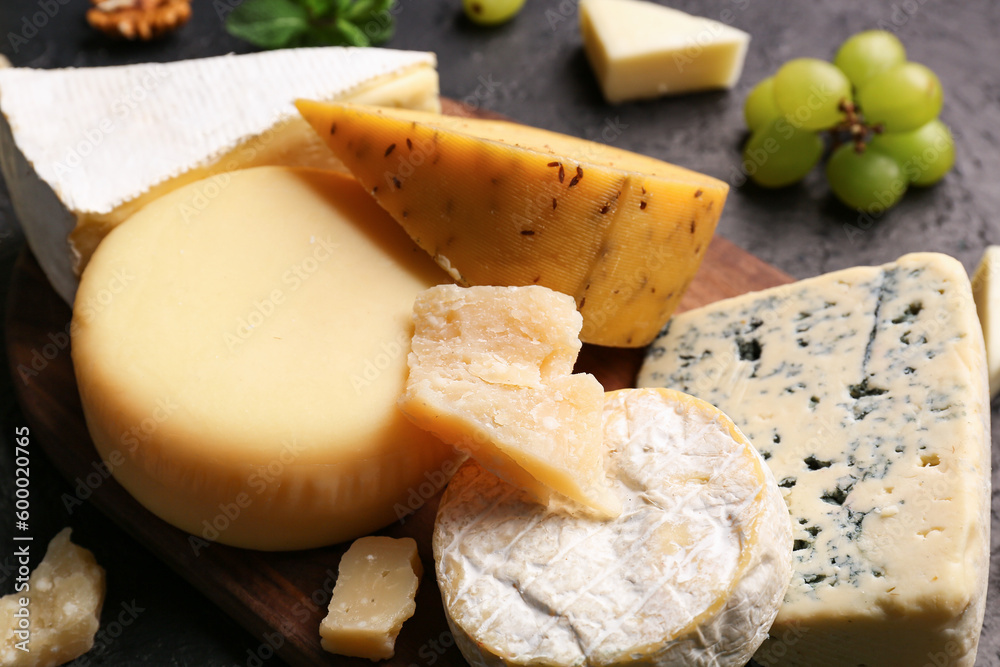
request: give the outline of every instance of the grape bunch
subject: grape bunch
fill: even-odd
[[[896,204],[910,185],[927,186],[939,181],[954,164],[954,140],[948,128],[938,118],[944,99],[939,79],[927,66],[907,61],[904,46],[893,34],[883,31],[867,31],[852,36],[841,46],[832,62],[809,58],[792,59],[754,87],[745,101],[744,115],[751,134],[743,151],[744,171],[759,185],[775,188],[790,185],[804,178],[827,152],[826,176],[832,192],[845,204],[860,211],[876,214]]]

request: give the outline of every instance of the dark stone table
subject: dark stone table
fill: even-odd
[[[937,250],[957,256],[971,271],[987,243],[1000,243],[1000,53],[1000,4],[991,0],[901,0],[890,2],[763,0],[671,0],[671,6],[714,18],[730,10],[735,25],[753,34],[743,78],[735,90],[610,107],[604,103],[581,50],[575,0],[531,0],[514,22],[492,29],[477,28],[462,17],[459,0],[401,0],[397,34],[388,46],[437,52],[443,94],[475,106],[491,109],[523,122],[613,144],[666,159],[729,181],[733,186],[718,232],[797,278],[858,264],[886,262],[908,251]],[[892,30],[905,42],[911,59],[927,64],[941,76],[947,98],[942,116],[955,133],[958,157],[954,171],[937,187],[908,193],[898,207],[873,221],[842,207],[829,193],[819,169],[799,185],[780,191],[765,191],[739,179],[739,148],[743,139],[742,100],[752,85],[792,57],[807,56],[830,58],[841,41],[854,32],[878,27]],[[40,454],[32,459],[33,533],[43,542],[65,525],[73,525],[77,539],[91,548],[110,575],[104,623],[121,622],[115,637],[106,635],[84,665],[259,665],[255,654],[261,644],[216,609],[173,572],[88,505],[68,513],[58,498],[68,486]],[[85,0],[4,0],[0,5],[0,49],[15,65],[36,67],[89,66],[172,60],[253,50],[223,32],[220,13],[240,0],[195,0],[193,21],[176,35],[155,44],[115,44],[91,31],[84,23]],[[14,401],[14,379],[0,371],[0,593],[12,591],[13,435],[26,422]],[[0,185],[0,297],[6,297],[13,260],[23,245],[5,190]],[[995,557],[988,615],[977,666],[1000,667],[1000,575]],[[1000,550],[1000,531],[994,528],[993,552]]]

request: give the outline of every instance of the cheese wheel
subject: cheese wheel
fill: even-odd
[[[448,620],[462,653],[472,665],[625,665],[743,667],[765,637],[791,577],[791,522],[777,485],[758,453],[725,415],[707,403],[675,391],[648,389],[609,392],[604,409],[607,478],[625,508],[617,520],[601,521],[533,503],[528,496],[469,461],[455,474],[440,504],[433,540],[437,576]]]
[[[106,237],[85,272],[75,304],[72,331],[73,360],[87,424],[98,451],[119,482],[154,514],[202,539],[258,549],[299,549],[343,541],[373,531],[410,512],[414,502],[432,494],[456,467],[453,450],[410,424],[394,405],[404,385],[411,330],[410,313],[416,293],[448,279],[351,178],[330,172],[286,167],[261,167],[198,181],[151,203]]]

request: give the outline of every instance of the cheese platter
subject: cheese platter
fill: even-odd
[[[348,544],[313,550],[269,553],[216,544],[194,551],[187,534],[163,522],[137,503],[112,477],[96,485],[88,499],[264,643],[270,639],[275,652],[291,665],[371,664],[367,660],[328,655],[319,645],[319,626],[333,586],[338,563]],[[80,405],[70,355],[64,351],[47,361],[46,367],[19,388],[19,401],[40,445],[67,480],[89,479],[101,462],[89,437]],[[382,532],[395,537],[415,537],[426,570],[417,598],[417,614],[405,625],[397,642],[397,656],[386,663],[403,667],[434,658],[436,665],[465,665],[449,633],[434,577],[430,540],[438,496],[420,499],[416,513]],[[67,330],[72,313],[47,282],[36,261],[26,252],[18,261],[11,290],[6,325],[9,366],[13,375],[37,362],[33,358],[48,335]],[[789,282],[789,277],[718,236],[712,243],[702,269],[680,306],[689,309],[728,297]],[[595,374],[609,390],[632,386],[641,358],[639,351],[588,346],[582,352],[578,368]]]
[[[986,601],[990,543],[990,411],[982,369],[994,374],[994,354],[978,343],[988,269],[969,286],[962,265],[941,255],[917,255],[799,283],[713,232],[728,189],[738,211],[767,197],[732,174],[728,183],[607,146],[505,122],[473,100],[438,100],[432,53],[404,63],[386,50],[388,73],[359,70],[362,94],[330,104],[288,99],[331,95],[281,88],[281,114],[242,114],[234,136],[217,129],[188,140],[184,110],[153,118],[163,133],[130,136],[136,117],[83,117],[67,137],[94,125],[87,161],[31,129],[33,82],[0,105],[4,173],[30,246],[16,263],[5,324],[9,366],[29,430],[73,489],[62,502],[96,506],[261,642],[247,653],[251,664],[277,656],[290,664],[367,664],[361,659],[330,655],[330,617],[321,625],[349,538],[371,533],[414,540],[419,556],[416,614],[403,625],[390,665],[529,663],[498,648],[525,639],[540,662],[575,664],[576,658],[546,656],[548,632],[524,631],[520,610],[570,627],[570,649],[599,664],[631,613],[625,592],[595,592],[593,604],[615,608],[616,623],[588,626],[590,611],[570,612],[557,600],[572,584],[522,544],[509,561],[476,554],[477,584],[508,601],[474,622],[495,600],[448,579],[471,550],[446,551],[434,517],[456,453],[435,441],[416,456],[385,457],[397,441],[417,442],[413,423],[474,458],[533,502],[570,498],[600,512],[610,535],[625,531],[612,501],[572,490],[602,464],[584,463],[587,428],[559,428],[582,459],[555,453],[505,462],[523,443],[491,428],[522,420],[516,409],[502,417],[503,391],[539,390],[507,334],[529,325],[498,325],[504,345],[457,356],[493,408],[440,403],[433,409],[385,382],[401,369],[414,288],[452,279],[462,285],[540,285],[572,295],[583,324],[568,349],[584,344],[574,367],[610,391],[638,386],[635,397],[661,396],[677,414],[709,414],[753,436],[753,475],[791,510],[793,543],[761,506],[755,519],[771,526],[770,553],[736,515],[746,507],[730,497],[712,527],[748,546],[738,559],[793,560],[793,577],[781,604],[782,566],[741,573],[723,562],[715,573],[682,558],[708,584],[699,591],[626,571],[621,585],[685,596],[731,585],[689,629],[658,626],[652,647],[677,664],[732,649],[725,665],[809,664],[821,653],[835,664],[948,664],[964,667],[1000,660],[992,633],[996,603]],[[964,137],[939,121],[940,83],[929,69],[907,62],[897,39],[884,32],[846,41],[832,64],[799,58],[756,86],[747,99],[742,176],[768,188],[798,182],[823,154],[830,194],[868,216],[927,200],[924,188],[948,174]],[[653,65],[628,70],[629,50],[656,52],[660,22],[679,15],[636,0],[595,0],[580,5],[585,54],[607,98],[662,96]],[[174,88],[243,58],[228,56],[227,63],[132,66],[154,112],[166,110]],[[718,33],[723,50],[707,50],[722,89],[738,82],[749,35],[692,17],[687,33]],[[923,80],[929,99],[879,107],[888,97],[861,90],[871,53],[883,53],[904,98]],[[153,138],[153,151],[181,169],[118,179],[110,160]],[[643,544],[673,559],[693,536],[660,523],[607,563],[614,572]],[[617,1],[651,26],[640,40],[586,21]],[[847,96],[816,125],[810,101],[795,98],[802,81],[819,77]],[[553,404],[540,397],[522,417],[537,433],[565,419],[538,416],[584,400],[566,385]],[[249,109],[272,92],[251,76],[219,91]],[[463,522],[477,492],[456,504],[469,472],[442,501],[450,522]],[[500,509],[499,533],[531,513],[498,499],[477,521]],[[685,481],[709,487],[739,473],[714,471]],[[915,191],[878,191],[879,178],[908,179]],[[36,75],[26,71],[0,74],[7,93]],[[324,361],[292,378],[280,372],[307,357]],[[501,538],[457,532],[448,547]],[[677,84],[695,91],[706,76],[694,68]],[[352,392],[330,391],[329,377],[349,375]],[[675,47],[657,55],[661,63],[695,57]],[[683,408],[674,388],[711,401]],[[361,281],[352,298],[338,294],[345,275]],[[489,23],[494,17],[466,3],[470,21]],[[443,368],[426,368],[431,383],[454,380]],[[932,145],[918,165],[907,161],[913,146]],[[593,517],[574,519],[567,530],[598,528]],[[140,259],[153,240],[169,258]],[[261,61],[307,56],[294,50],[260,56]],[[352,251],[335,262],[324,265],[343,240]],[[544,386],[556,360],[548,356],[538,369]],[[436,365],[469,342],[457,336]],[[266,388],[272,380],[279,391],[230,392],[236,386]],[[651,435],[644,451],[674,447]],[[357,325],[344,330],[330,302]],[[766,577],[764,585],[747,587],[738,576]],[[211,287],[236,275],[228,296]],[[66,307],[87,267],[73,313]],[[85,201],[92,188],[111,208]],[[266,224],[288,215],[283,234]],[[612,410],[628,414],[626,392]],[[870,229],[862,217],[847,236]],[[402,109],[365,110],[370,101]],[[91,166],[99,186],[85,184]]]

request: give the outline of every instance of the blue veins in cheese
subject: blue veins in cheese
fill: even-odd
[[[884,266],[854,268],[720,302],[676,316],[650,348],[637,382],[640,387],[663,386],[691,393],[724,410],[760,450],[782,490],[794,523],[794,575],[777,619],[754,659],[761,665],[844,667],[921,667],[934,655],[946,655],[949,667],[972,667],[984,614],[989,554],[990,474],[990,420],[984,345],[967,274],[957,261],[941,254],[910,254]]]

